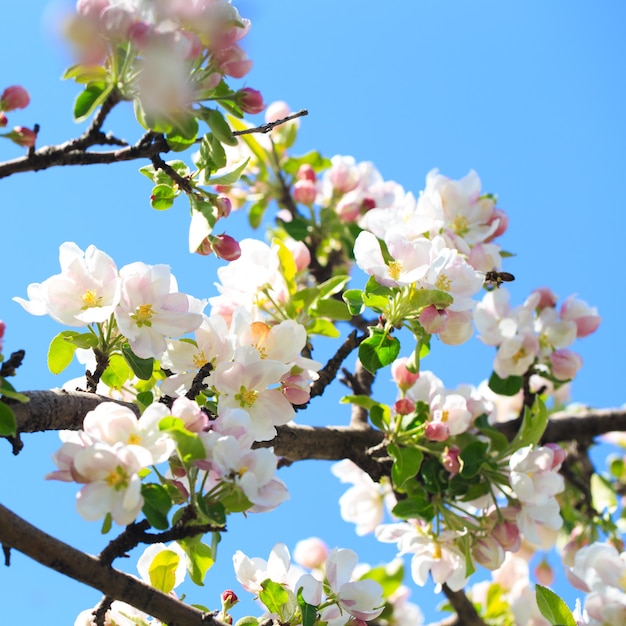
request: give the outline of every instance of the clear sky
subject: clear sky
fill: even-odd
[[[317,149],[327,156],[346,153],[374,163],[382,174],[418,194],[431,167],[455,179],[475,168],[486,191],[496,193],[511,222],[502,246],[515,254],[503,267],[517,276],[511,287],[514,303],[521,303],[533,288],[548,284],[562,299],[572,293],[598,308],[603,320],[599,332],[575,345],[585,362],[573,388],[573,399],[599,408],[625,403],[624,262],[626,202],[623,186],[626,138],[626,96],[624,75],[626,6],[619,0],[592,3],[579,0],[525,1],[319,0],[315,3],[243,0],[235,3],[253,25],[244,45],[255,64],[244,84],[261,90],[267,102],[285,99],[293,109],[308,108],[294,153]],[[137,173],[140,163],[63,168],[0,180],[0,205],[2,212],[0,318],[6,320],[5,354],[23,347],[28,358],[13,383],[22,390],[59,386],[78,369],[54,378],[45,367],[48,341],[62,329],[50,319],[31,317],[10,299],[26,295],[26,286],[58,272],[58,246],[72,240],[84,249],[92,243],[112,256],[119,266],[134,261],[170,264],[182,291],[204,298],[215,294],[216,259],[187,254],[188,211],[184,200],[162,214],[149,208],[150,183]],[[230,555],[238,547],[251,556],[266,558],[273,544],[282,540],[292,549],[298,539],[318,535],[330,545],[355,548],[362,560],[373,564],[393,559],[395,548],[355,534],[339,517],[337,499],[344,489],[328,472],[329,463],[307,462],[281,471],[293,498],[273,513],[230,520],[216,567],[208,574],[205,589],[187,588],[190,600],[217,609],[219,592],[228,586],[240,591],[232,573]],[[10,124],[42,125],[38,145],[62,142],[82,132],[72,121],[71,105],[79,87],[58,78],[72,60],[51,32],[62,3],[33,0],[2,6],[0,88],[21,83],[31,92],[30,108],[10,114]],[[25,450],[15,459],[4,445],[0,501],[49,533],[95,554],[106,544],[98,523],[86,524],[74,510],[76,486],[42,481],[53,467],[50,456],[59,446],[56,434],[25,435]],[[71,582],[15,553],[11,569],[0,568],[0,616],[3,623],[70,625],[80,610],[96,604],[101,594]],[[490,375],[493,353],[474,339],[459,349],[436,344],[424,367],[434,370],[449,388],[463,382],[477,383]],[[335,388],[328,399],[317,401],[297,421],[309,424],[347,424],[350,410],[335,403],[343,390]],[[128,103],[111,115],[107,129],[131,141],[140,135]],[[413,598],[427,613],[440,599],[414,586]],[[0,161],[22,155],[24,150],[6,142],[0,143]]]

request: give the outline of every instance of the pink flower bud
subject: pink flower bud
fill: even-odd
[[[448,319],[448,315],[446,310],[439,310],[434,305],[430,305],[423,310],[419,317],[419,321],[420,323],[428,334],[437,334],[446,330]]]
[[[0,111],[0,128],[5,128],[8,122],[8,119],[5,114],[4,112]]]
[[[236,96],[236,101],[244,112],[250,114],[258,114],[266,108],[262,95],[258,90],[246,87],[239,91]]]
[[[240,601],[234,591],[228,589],[222,592],[221,596],[221,600],[226,610],[234,605]]]
[[[218,218],[227,217],[229,216],[232,210],[232,204],[229,198],[224,196],[219,196],[215,202],[215,206],[217,211]]]
[[[555,443],[547,443],[544,447],[551,449],[553,452],[553,459],[552,464],[550,470],[558,471],[565,460],[567,455],[564,449],[559,445]]]
[[[241,249],[237,240],[230,236],[223,234],[216,237],[212,238],[212,246],[213,250],[218,257],[228,261],[234,261],[241,257]]]
[[[336,207],[336,211],[342,222],[349,223],[354,222],[360,217],[361,213],[361,203],[354,201],[347,201],[349,202],[340,201]]]
[[[397,414],[402,415],[407,415],[412,414],[415,410],[415,403],[407,398],[401,398],[396,401],[394,405],[394,409]]]
[[[300,375],[293,375],[286,378],[282,383],[282,390],[284,395],[292,404],[297,405],[306,404],[310,399],[310,385],[308,379]]]
[[[552,353],[549,357],[552,365],[552,372],[555,378],[565,381],[573,379],[582,365],[582,358],[576,353],[568,349],[561,349]]]
[[[540,562],[535,568],[534,573],[536,579],[540,584],[545,586],[549,586],[553,583],[554,579],[554,572],[552,568],[544,557]]]
[[[196,253],[203,256],[207,256],[213,253],[213,248],[211,242],[207,236],[201,243],[198,247],[195,252]]]
[[[558,297],[550,288],[546,287],[541,287],[536,289],[531,293],[535,294],[539,294],[539,301],[536,308],[539,310],[550,307],[550,308],[554,308],[557,302]]]
[[[360,178],[360,174],[357,166],[350,159],[339,157],[334,157],[332,166],[330,170],[330,180],[334,189],[341,193],[346,193],[355,189],[358,185]]]
[[[35,131],[21,126],[16,126],[13,130],[8,136],[13,142],[21,146],[26,147],[34,147],[37,135]]]
[[[519,550],[521,543],[521,537],[519,529],[515,522],[505,519],[494,526],[490,535],[503,547],[504,550],[512,552]]]
[[[392,363],[391,370],[392,377],[397,386],[403,391],[407,390],[416,382],[419,377],[419,372],[414,373],[409,371],[406,366],[408,360],[405,356],[397,359]]]
[[[367,197],[362,200],[361,205],[361,213],[365,213],[374,208],[376,208],[376,201],[372,198]]]
[[[302,164],[299,168],[296,177],[299,180],[307,180],[312,182],[316,182],[316,174],[314,170],[311,165],[307,164]]]
[[[594,332],[597,328],[601,320],[597,313],[597,308],[591,307],[585,302],[572,295],[566,299],[561,308],[561,319],[575,322],[577,327],[577,338],[585,337]]]
[[[452,446],[450,447],[446,447],[442,456],[441,460],[442,464],[447,471],[452,475],[456,474],[460,471],[461,467],[459,459],[460,454],[461,450],[456,446]]]
[[[494,570],[501,566],[504,561],[505,554],[503,548],[496,540],[491,537],[483,537],[478,540],[472,549],[472,556],[476,562],[490,570]]]
[[[299,541],[296,545],[294,551],[293,558],[296,563],[302,566],[310,569],[319,568],[325,563],[329,552],[328,546],[320,539],[316,537],[312,537]]]
[[[429,440],[434,441],[438,441],[442,442],[447,440],[450,435],[448,426],[444,422],[438,421],[431,421],[426,424],[425,435]]]
[[[492,215],[488,221],[488,224],[491,225],[496,220],[500,220],[497,227],[493,234],[490,235],[486,240],[486,242],[490,242],[497,237],[502,235],[507,229],[509,220],[508,216],[502,209],[496,208],[492,211]]]
[[[244,50],[237,45],[234,45],[228,48],[220,50],[214,54],[216,64],[222,73],[235,78],[242,78],[251,70],[253,63],[247,56]]]
[[[317,191],[314,183],[309,180],[297,180],[293,188],[293,196],[296,201],[307,206],[311,206],[315,201],[317,195]]]
[[[30,101],[30,97],[27,91],[22,86],[10,86],[5,89],[0,97],[0,110],[7,111],[26,108]]]
[[[6,325],[1,319],[0,321],[0,352],[2,352],[3,344],[3,339],[6,327]]]

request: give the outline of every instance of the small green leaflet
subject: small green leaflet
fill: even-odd
[[[0,436],[15,436],[17,433],[17,425],[15,415],[11,408],[0,400]]]
[[[151,585],[164,593],[169,593],[174,589],[176,581],[176,570],[180,562],[180,556],[176,552],[167,549],[159,552],[153,560],[149,568],[149,575]]]
[[[386,330],[379,328],[370,328],[370,336],[361,343],[359,347],[359,358],[366,369],[373,373],[385,366],[390,365],[398,356],[400,349],[400,343],[398,339],[391,336]]]

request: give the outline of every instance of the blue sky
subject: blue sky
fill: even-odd
[[[371,0],[319,1],[315,3],[243,0],[235,5],[254,23],[244,45],[256,65],[243,84],[260,89],[267,101],[286,100],[294,110],[308,108],[294,153],[317,149],[326,155],[347,154],[373,162],[383,175],[418,193],[431,167],[455,179],[475,168],[486,191],[496,193],[511,222],[502,246],[515,254],[503,268],[517,275],[511,289],[514,302],[521,303],[533,288],[548,284],[562,299],[572,293],[598,308],[603,321],[597,333],[575,345],[585,363],[574,385],[573,399],[599,408],[623,405],[626,343],[623,329],[625,196],[622,185],[626,131],[624,74],[626,6],[618,0],[593,3],[579,1],[473,2],[393,0],[385,4]],[[120,266],[133,261],[170,264],[182,290],[200,298],[214,295],[216,260],[187,254],[188,211],[183,201],[161,214],[149,209],[150,184],[137,172],[140,162],[107,166],[63,168],[0,180],[0,205],[4,214],[1,259],[0,316],[7,324],[5,354],[24,347],[28,357],[14,382],[19,389],[50,388],[79,373],[53,377],[44,366],[48,342],[61,328],[49,319],[31,317],[10,299],[26,293],[26,286],[58,272],[58,246],[72,240],[85,249],[91,242],[111,255]],[[208,575],[205,589],[187,588],[190,600],[216,608],[219,591],[236,586],[229,557],[236,548],[265,559],[272,545],[282,540],[292,549],[298,539],[317,534],[331,545],[355,548],[363,560],[373,564],[394,558],[394,547],[376,543],[371,537],[360,539],[339,518],[337,500],[343,489],[322,462],[308,462],[281,471],[293,495],[290,501],[274,513],[230,520],[216,567]],[[32,0],[3,7],[0,85],[23,84],[32,95],[30,108],[10,114],[10,124],[41,125],[39,145],[61,142],[82,132],[70,116],[77,85],[58,80],[71,59],[50,31],[61,4]],[[42,481],[58,443],[56,434],[26,435],[24,451],[14,459],[5,445],[0,501],[50,533],[86,551],[97,552],[106,544],[97,524],[84,523],[74,511],[75,486]],[[99,595],[14,553],[12,569],[0,569],[3,619],[15,622],[71,624],[79,611],[98,602]],[[490,374],[493,353],[475,339],[459,349],[436,345],[424,366],[435,371],[450,388],[461,382],[478,383]],[[309,424],[347,424],[349,411],[335,402],[343,392],[339,387],[297,420]],[[141,135],[127,103],[112,114],[107,129],[131,141]],[[430,589],[423,591],[414,586],[413,600],[428,612],[434,603]],[[21,156],[24,150],[5,142],[0,145],[0,160]],[[233,223],[245,233],[243,216],[234,216]],[[327,359],[321,348],[315,358]]]

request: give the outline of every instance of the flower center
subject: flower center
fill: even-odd
[[[435,287],[440,290],[448,292],[451,286],[451,280],[444,274],[440,274],[435,284]]]
[[[389,275],[393,280],[397,280],[402,272],[403,266],[402,261],[394,260],[389,263],[388,269],[389,267]]]
[[[97,292],[93,290],[86,290],[84,294],[82,295],[81,299],[84,304],[82,310],[94,307],[100,306],[102,298],[97,296]]]
[[[253,406],[258,396],[259,391],[253,390],[247,390],[242,386],[239,393],[235,395],[235,399],[239,402],[241,408],[249,408]]]
[[[199,351],[193,355],[192,361],[195,368],[200,369],[209,362],[208,361],[205,356],[204,351]]]
[[[119,464],[115,469],[111,471],[105,479],[105,480],[109,487],[111,487],[117,491],[122,489],[128,487],[129,481],[129,477],[127,473],[124,468]]]
[[[451,225],[451,229],[460,236],[466,235],[469,230],[467,217],[463,215],[459,215],[454,218]]]
[[[145,304],[137,307],[135,313],[130,316],[136,323],[138,327],[146,326],[150,327],[152,324],[151,319],[154,314],[151,304]]]

